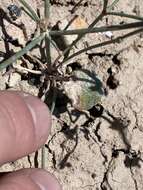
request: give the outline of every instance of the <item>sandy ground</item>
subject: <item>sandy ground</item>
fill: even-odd
[[[69,104],[64,112],[64,103],[57,108],[57,112],[53,117],[53,123],[52,130],[46,145],[46,169],[55,175],[63,186],[63,190],[124,190],[128,189],[133,190],[143,190],[143,166],[142,162],[143,156],[143,89],[142,85],[143,83],[143,48],[142,41],[143,43],[142,33],[126,40],[119,44],[115,44],[104,48],[93,50],[81,56],[77,59],[85,69],[94,70],[100,79],[102,80],[108,94],[102,98],[102,106],[109,112],[104,112],[101,117],[97,117],[94,119],[87,119],[84,114],[76,112]],[[11,74],[2,76],[2,72],[0,75],[0,89],[3,90],[7,88],[14,89],[23,90],[37,96],[39,89],[19,74],[15,72]],[[59,20],[64,21],[64,19],[71,17],[71,11],[77,1],[65,0],[53,0],[51,10],[51,25],[55,24]],[[12,170],[28,167],[40,167],[40,151],[22,159],[5,165],[1,167],[1,171]],[[89,0],[88,3],[83,2],[80,7],[76,10],[76,14],[80,15],[88,24],[92,22],[100,6],[100,1],[96,0]],[[143,0],[120,0],[115,10],[120,11],[125,11],[128,13],[143,15]],[[25,43],[23,35],[17,28],[5,21],[4,25],[9,34],[13,37],[18,36],[20,43]],[[107,36],[103,34],[93,34],[87,36],[83,41],[88,41],[89,44],[94,44],[102,40],[108,40]],[[26,25],[28,36],[30,39],[30,34],[34,31],[35,27],[34,23],[24,14],[20,18]],[[126,20],[122,18],[109,17],[108,24],[116,24]],[[7,6],[12,3],[10,0],[0,0],[0,7],[7,12]],[[43,10],[43,2],[39,0],[28,0],[36,9],[37,5]],[[0,51],[6,53],[4,43],[0,40]],[[123,34],[123,32],[113,32],[114,36]],[[10,45],[9,48],[18,51],[17,47]],[[104,19],[99,25],[105,24],[107,20]],[[0,36],[3,32],[2,27],[0,27]],[[2,52],[0,59],[4,59]],[[17,1],[13,1],[17,4]]]

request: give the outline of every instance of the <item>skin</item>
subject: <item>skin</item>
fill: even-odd
[[[19,92],[7,91],[0,91],[0,136],[1,134],[0,141],[0,166],[10,161],[14,161],[35,151],[41,147],[45,142],[50,132],[51,124],[51,116],[49,111],[46,105],[38,99],[30,95]],[[0,189],[3,190],[62,190],[58,182],[55,177],[50,174],[46,171],[41,169],[22,169],[14,172],[4,173],[0,173]]]

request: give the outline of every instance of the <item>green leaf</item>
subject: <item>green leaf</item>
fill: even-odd
[[[40,19],[36,13],[30,5],[24,0],[18,0],[30,13],[35,20],[35,21],[39,22]],[[29,14],[28,13],[28,15],[29,15]]]
[[[14,55],[12,56],[8,59],[1,63],[0,64],[0,70],[4,69],[5,68],[15,62],[22,56],[28,52],[30,50],[43,39],[44,39],[45,35],[45,33],[42,33],[41,35],[36,38],[32,41],[26,46],[21,50]]]
[[[103,94],[102,82],[97,78],[95,73],[93,72],[92,74],[90,71],[81,69],[83,70],[78,70],[74,71],[73,76],[73,81],[66,82],[64,86],[65,91],[67,95],[71,100],[74,107],[79,110],[88,110],[98,103],[102,102],[101,101],[101,98],[104,93]]]
[[[108,11],[112,9],[119,1],[120,0],[114,0],[111,5],[110,5],[107,7]]]
[[[50,15],[50,1],[49,0],[45,0],[45,18],[49,19]]]

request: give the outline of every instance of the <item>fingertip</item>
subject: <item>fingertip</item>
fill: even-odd
[[[61,186],[56,178],[51,174],[46,171],[47,170],[38,169],[37,172],[33,172],[31,175],[31,179],[39,186],[41,190],[62,190]]]
[[[10,173],[6,174],[1,177],[0,189],[9,190],[9,189],[22,190],[28,189],[33,190],[62,190],[61,186],[56,178],[45,170],[39,169],[35,169],[35,168],[33,169],[23,169]]]
[[[25,103],[26,103],[31,114],[33,120],[35,131],[37,144],[41,146],[47,139],[49,133],[51,128],[52,122],[51,115],[49,110],[45,103],[44,103],[39,99],[31,95],[28,95],[24,96]]]
[[[49,111],[47,106],[38,98],[31,95],[19,92],[13,91],[1,91],[0,94],[0,134],[2,134],[0,141],[0,164],[1,164],[18,159],[37,150],[39,148],[46,142],[51,126],[51,115]]]

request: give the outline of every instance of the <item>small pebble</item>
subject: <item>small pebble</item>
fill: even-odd
[[[22,13],[21,8],[16,5],[12,4],[7,7],[7,8],[9,11],[9,13],[12,19],[15,20],[19,17],[20,17]]]
[[[110,31],[108,31],[104,33],[106,37],[110,38],[110,40],[113,36],[113,33]]]

